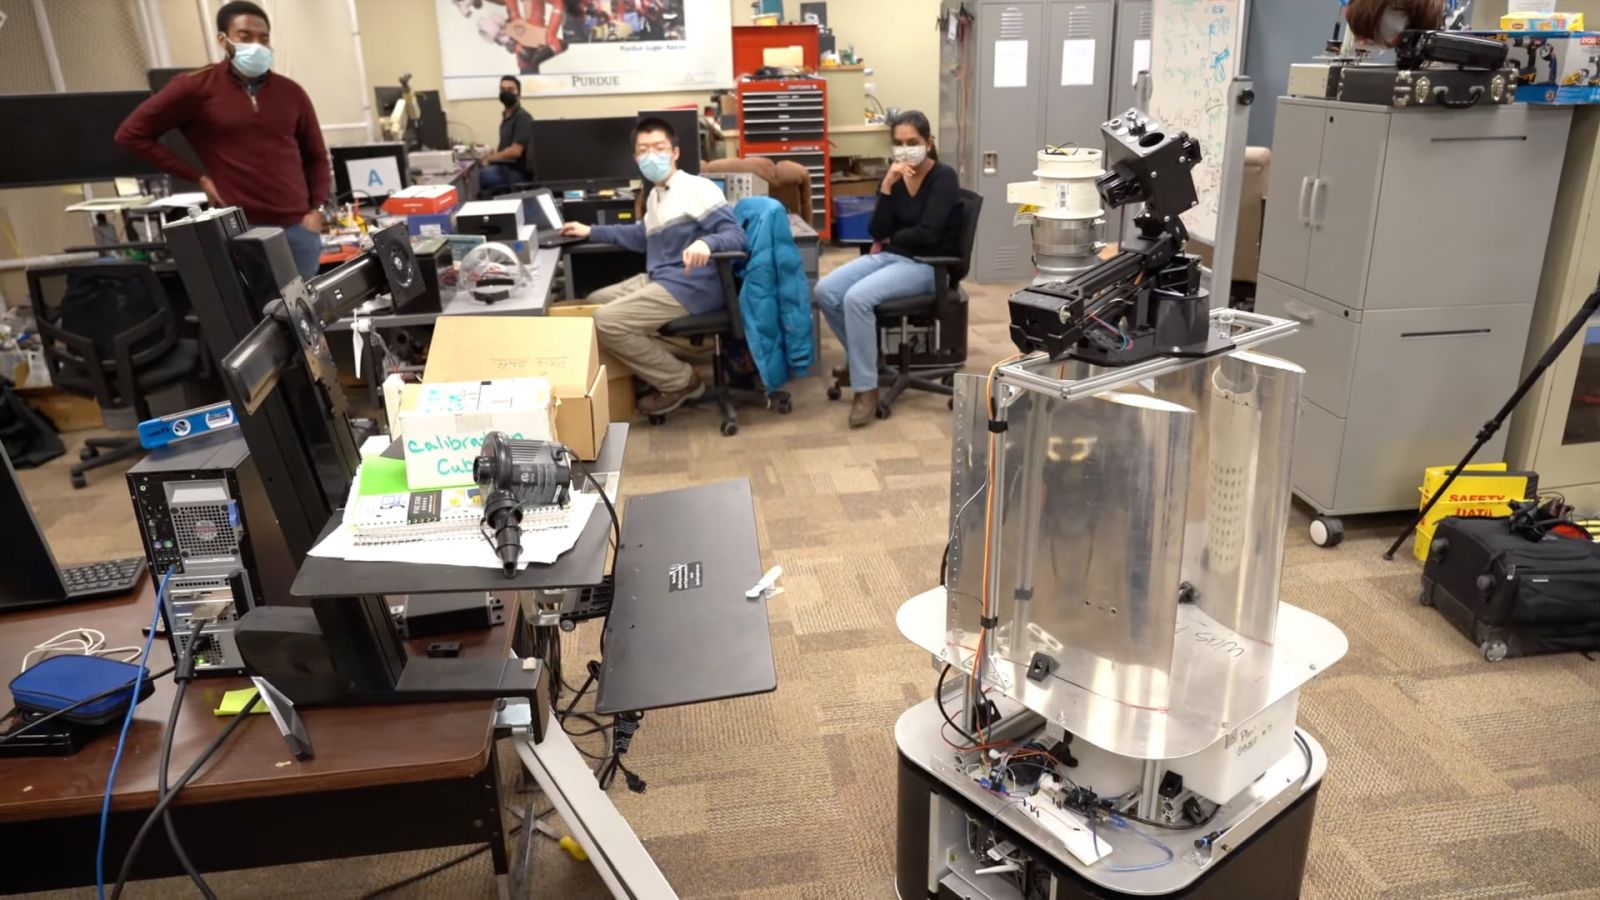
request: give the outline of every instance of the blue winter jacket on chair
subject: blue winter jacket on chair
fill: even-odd
[[[814,337],[810,306],[810,289],[788,221],[788,213],[780,202],[766,197],[751,197],[738,201],[734,213],[746,235],[748,259],[744,263],[739,301],[745,337],[765,389],[770,393],[782,389],[791,379],[806,375],[814,361]]]

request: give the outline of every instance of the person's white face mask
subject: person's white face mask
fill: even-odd
[[[1383,13],[1379,26],[1379,39],[1385,46],[1392,46],[1398,43],[1401,33],[1409,27],[1409,19],[1406,13],[1398,9],[1389,8]]]
[[[897,146],[892,148],[892,157],[895,162],[903,163],[915,167],[920,165],[927,157],[927,147],[919,145]]]

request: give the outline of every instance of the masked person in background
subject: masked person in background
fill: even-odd
[[[646,273],[597,291],[587,301],[605,305],[593,315],[600,343],[656,391],[639,399],[638,409],[647,415],[662,415],[704,395],[705,387],[691,365],[675,356],[657,332],[662,325],[689,314],[700,315],[724,308],[725,301],[716,268],[709,263],[712,252],[745,251],[747,239],[721,189],[709,180],[677,169],[678,138],[669,122],[649,117],[638,122],[634,134],[636,160],[643,178],[651,184],[643,222],[626,225],[586,225],[569,221],[562,227],[566,234],[617,245],[646,256]]]
[[[251,225],[283,227],[301,277],[315,275],[321,251],[322,210],[330,194],[331,168],[312,101],[297,83],[271,70],[270,25],[266,14],[257,4],[240,0],[223,4],[216,15],[217,39],[224,58],[217,64],[179,76],[137,108],[120,127],[115,138],[119,145],[178,179],[199,183],[213,206],[240,206]],[[161,136],[174,129],[181,132],[200,160],[202,173],[160,142]]]
[[[531,181],[533,176],[533,143],[534,119],[521,105],[521,84],[519,76],[508,76],[501,77],[498,97],[503,106],[502,121],[500,125],[498,150],[479,159],[482,166],[479,175],[480,188],[487,197],[505,191],[517,183]]]
[[[871,253],[837,268],[814,287],[815,297],[832,331],[844,346],[848,363],[833,370],[835,380],[847,380],[855,396],[849,414],[850,427],[860,427],[872,422],[879,397],[878,339],[874,308],[888,300],[934,293],[934,267],[915,261],[915,257],[958,256],[960,251],[960,188],[956,171],[938,161],[928,118],[919,111],[904,111],[892,121],[893,161],[881,184],[869,230],[874,242]]]
[[[1357,38],[1382,47],[1392,47],[1397,44],[1401,33],[1406,30],[1436,30],[1443,27],[1445,18],[1445,0],[1352,0],[1345,9],[1345,18],[1353,35]]]

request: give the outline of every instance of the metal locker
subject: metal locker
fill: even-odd
[[[1040,145],[1039,120],[1042,104],[1045,54],[1041,45],[1044,11],[1040,1],[979,5],[977,15],[980,66],[977,93],[977,139],[974,189],[984,197],[973,263],[973,278],[980,282],[1031,279],[1033,275],[1031,231],[1013,225],[1014,208],[1006,202],[1007,183],[1030,179]]]
[[[1120,0],[1116,9],[1114,63],[1112,74],[1110,111],[1115,115],[1130,108],[1143,106],[1143,99],[1138,95],[1136,77],[1138,71],[1148,68],[1151,62],[1151,43],[1153,39],[1153,0]]]
[[[1110,100],[1107,116],[1116,116],[1133,107],[1144,108],[1146,98],[1140,96],[1137,73],[1148,69],[1151,62],[1153,39],[1153,0],[1120,0],[1116,5],[1113,62],[1110,74]],[[1108,242],[1119,242],[1124,228],[1134,215],[1133,209],[1107,213],[1104,239]]]
[[[1044,145],[1101,147],[1105,141],[1099,127],[1105,120],[1110,98],[1109,80],[1112,67],[1113,6],[1111,0],[1053,0],[1047,9],[1048,19],[1046,53],[1049,63],[1044,74],[1045,86]],[[1093,65],[1085,65],[1090,57]]]

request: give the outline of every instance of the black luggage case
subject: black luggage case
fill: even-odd
[[[1511,79],[1513,72],[1508,69],[1490,71],[1471,69],[1425,68],[1419,69],[1398,69],[1392,66],[1349,65],[1342,68],[1337,99],[1341,101],[1399,107],[1420,106],[1438,106],[1457,109],[1510,103],[1514,100],[1515,86]]]
[[[1510,531],[1507,519],[1462,518],[1450,517],[1439,522],[1422,576],[1421,603],[1436,608],[1457,630],[1479,646],[1486,660],[1559,652],[1600,650],[1600,543],[1552,536],[1536,543]]]

